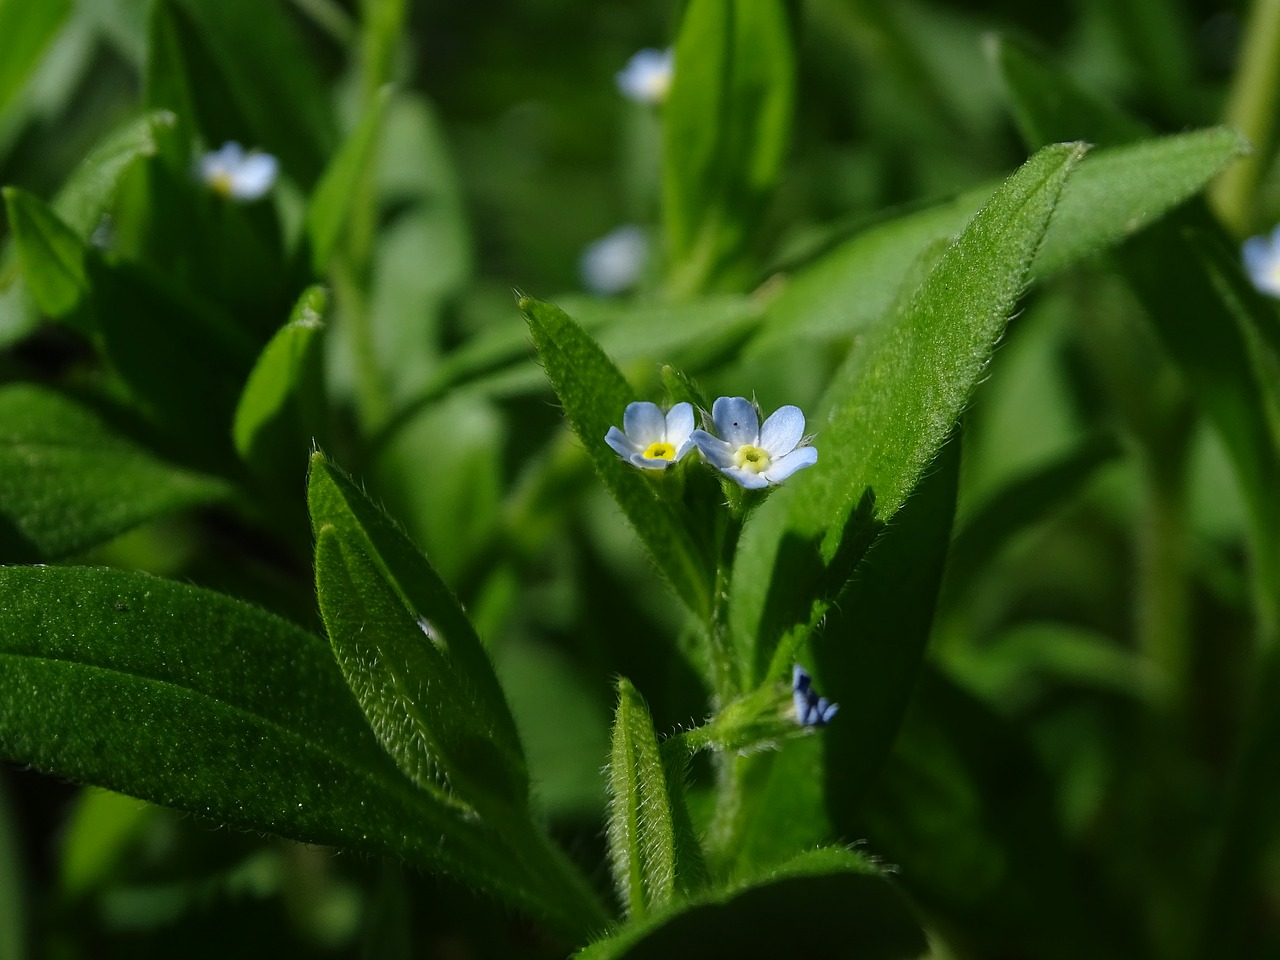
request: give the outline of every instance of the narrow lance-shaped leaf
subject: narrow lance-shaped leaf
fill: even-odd
[[[382,744],[416,784],[437,791],[446,779],[463,802],[484,807],[523,807],[527,800],[527,771],[515,725],[487,655],[461,607],[429,563],[401,531],[320,453],[314,454],[307,494],[317,543],[317,589],[322,615],[340,665]]]
[[[608,778],[610,799],[607,831],[610,863],[619,896],[629,917],[638,918],[669,903],[676,885],[676,836],[664,767],[648,709],[633,685],[624,678],[618,682],[618,702],[614,724]]]
[[[90,548],[147,521],[186,507],[217,501],[231,494],[223,480],[168,464],[112,427],[106,417],[46,388],[22,383],[0,388],[0,551],[0,561],[56,560]]]
[[[325,170],[313,194],[307,211],[306,228],[310,249],[312,270],[318,275],[323,274],[341,239],[351,211],[371,175],[379,136],[391,94],[391,87],[385,87],[373,97],[359,123]]]
[[[325,288],[314,286],[307,289],[298,300],[288,323],[273,336],[259,357],[240,397],[233,426],[233,436],[237,450],[247,462],[261,464],[280,443],[274,435],[291,410],[298,415],[306,398],[302,394],[318,374],[320,334],[327,302]]]
[[[894,315],[853,351],[833,382],[822,405],[827,412],[813,421],[824,455],[802,498],[785,488],[762,508],[749,543],[744,543],[734,589],[739,599],[769,594],[756,633],[764,650],[795,624],[815,625],[826,604],[811,605],[815,583],[828,599],[843,586],[880,525],[896,513],[944,443],[982,375],[1018,297],[1067,177],[1086,151],[1082,144],[1049,146],[1035,155],[993,196]],[[774,537],[784,550],[767,544]]]
[[[822,848],[808,851],[771,870],[705,893],[622,927],[577,954],[577,960],[651,960],[689,955],[691,944],[714,944],[717,956],[769,956],[856,957],[860,960],[906,960],[924,955],[928,945],[908,900],[866,858],[841,848]]]
[[[669,257],[669,286],[677,295],[689,295],[711,285],[733,287],[750,277],[744,262],[759,218],[780,173],[788,142],[793,105],[795,67],[786,8],[780,0],[753,0],[748,4],[729,0],[693,0],[687,6],[677,41],[672,89],[664,110],[663,211]]]
[[[6,187],[3,191],[9,221],[27,285],[40,310],[52,318],[71,320],[83,302],[88,290],[85,268],[85,249],[81,238],[47,205],[32,194],[15,187]],[[87,332],[91,327],[82,317],[75,325]]]
[[[603,441],[610,427],[621,422],[626,406],[637,398],[620,372],[595,341],[558,307],[525,297],[519,302],[545,370],[572,426],[600,477],[628,518],[658,566],[690,609],[704,617],[709,610],[709,550],[694,538],[688,525],[670,504],[657,496],[652,478],[621,460]]]

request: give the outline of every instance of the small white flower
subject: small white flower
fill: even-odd
[[[680,460],[693,446],[694,415],[692,405],[686,402],[675,404],[665,416],[655,403],[638,401],[628,404],[624,412],[624,432],[610,426],[604,441],[623,459],[637,467],[647,469],[664,469],[672,463]]]
[[[648,258],[648,239],[641,227],[634,225],[624,225],[588,245],[581,256],[579,267],[584,285],[592,292],[603,295],[611,295],[623,292],[634,285],[640,277]]]
[[[781,482],[798,470],[813,465],[817,460],[817,449],[804,444],[805,417],[798,407],[790,405],[780,407],[760,425],[758,411],[754,404],[742,397],[720,397],[713,404],[712,419],[719,438],[703,430],[694,430],[691,438],[706,460],[745,488],[757,489]]]
[[[665,101],[671,86],[674,64],[674,51],[670,48],[663,50],[646,48],[638,51],[631,57],[624,69],[616,74],[616,83],[621,93],[629,99],[642,104],[659,104]]]
[[[1260,235],[1249,238],[1243,245],[1243,260],[1248,273],[1255,287],[1260,291],[1274,297],[1280,297],[1280,226],[1277,226],[1269,236]]]
[[[248,202],[262,198],[273,186],[278,172],[278,160],[272,155],[257,151],[245,152],[239,143],[231,141],[224,144],[219,150],[206,153],[199,159],[198,170],[200,179],[213,191],[231,199]]]

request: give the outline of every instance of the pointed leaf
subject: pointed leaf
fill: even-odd
[[[41,311],[55,319],[71,319],[81,305],[87,293],[84,244],[72,229],[47,205],[32,194],[15,187],[6,187],[3,191],[10,227],[13,233],[26,284]],[[88,329],[82,319],[75,325],[83,329]]]
[[[0,543],[5,561],[56,560],[85,550],[147,521],[187,507],[213,502],[228,496],[231,490],[223,480],[169,465],[114,429],[103,416],[55,392],[33,385],[15,384],[0,388]]]
[[[376,149],[391,95],[391,87],[385,87],[373,98],[361,120],[326,168],[312,196],[307,212],[306,229],[310,247],[312,269],[317,276],[324,273],[342,236],[348,217],[364,186],[368,184],[376,154]]]
[[[503,845],[453,809],[414,789],[379,748],[322,639],[257,608],[208,591],[143,574],[91,568],[6,567],[0,575],[0,755],[56,775],[101,786],[246,829],[400,857],[481,883],[520,902],[538,901],[514,882]]]
[[[1202,190],[1224,167],[1247,152],[1250,146],[1235,130],[1219,127],[1093,151],[1081,164],[1064,189],[1032,272],[1040,280],[1079,260],[1114,245],[1141,230]]]
[[[655,494],[652,478],[620,459],[603,440],[610,427],[620,423],[626,406],[637,398],[616,366],[583,329],[557,307],[525,297],[519,301],[546,372],[572,426],[604,483],[635,529],[658,566],[690,609],[704,616],[708,609],[710,560],[705,548],[699,545],[675,509]]]
[[[578,960],[634,960],[686,956],[703,944],[713,944],[715,954],[725,956],[775,956],[856,957],[860,960],[904,960],[922,956],[928,947],[918,921],[904,897],[867,860],[844,849],[829,848],[810,851],[767,873],[708,893],[621,928],[577,954]]]
[[[322,616],[341,667],[384,748],[418,785],[442,793],[437,777],[446,778],[462,801],[473,804],[523,807],[527,801],[528,783],[523,754],[511,715],[487,655],[461,607],[427,561],[400,530],[321,454],[314,454],[309,481],[309,503],[317,544],[317,587]]]
[[[617,891],[628,916],[638,918],[655,909],[660,909],[671,901],[676,880],[675,831],[664,768],[649,712],[641,696],[625,678],[618,681],[618,702],[614,723],[608,778],[610,799],[607,831],[610,863]]]
[[[755,0],[746,4],[727,0],[693,0],[686,7],[675,50],[674,77],[665,112],[663,171],[665,229],[669,256],[669,285],[679,295],[691,295],[712,284],[732,288],[747,277],[742,260],[754,238],[754,230],[779,176],[788,143],[793,106],[795,69],[787,11],[780,0]]]
[[[281,433],[286,439],[292,435],[284,428],[290,412],[298,417],[308,382],[313,382],[318,375],[320,336],[328,297],[323,287],[314,286],[307,289],[298,300],[289,321],[268,343],[259,357],[241,395],[233,425],[233,436],[237,450],[248,463],[264,466],[281,447]],[[291,437],[299,440],[296,430]]]
[[[734,587],[744,625],[750,624],[752,598],[765,598],[765,611],[753,630],[768,651],[793,624],[815,626],[826,604],[811,605],[815,590],[829,598],[843,587],[879,527],[897,512],[949,434],[982,375],[1019,294],[1068,175],[1085,151],[1081,144],[1047,147],[1028,160],[978,213],[921,284],[887,322],[870,333],[837,374],[823,403],[826,414],[812,420],[823,457],[800,498],[787,488],[766,503],[740,552]],[[775,537],[783,552],[766,541]]]

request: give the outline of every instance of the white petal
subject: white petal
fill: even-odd
[[[1245,241],[1243,248],[1243,258],[1250,275],[1256,278],[1260,272],[1264,271],[1270,266],[1274,259],[1271,242],[1263,236],[1254,236]]]
[[[770,465],[761,475],[770,483],[780,483],[800,469],[811,466],[817,462],[818,452],[815,447],[799,447],[788,454],[773,461]]]
[[[690,438],[708,462],[722,470],[734,467],[734,452],[737,448],[718,439],[705,431],[699,429],[693,431]]]
[[[686,401],[673,406],[666,416],[665,426],[666,432],[666,441],[678,449],[685,446],[695,426],[695,420],[692,405]]]
[[[646,449],[650,444],[663,441],[666,427],[666,420],[661,410],[656,404],[645,401],[629,403],[624,412],[624,430],[630,440]]]
[[[766,478],[765,474],[733,467],[722,471],[741,486],[748,489],[760,489],[768,486],[769,482]]]
[[[278,161],[273,155],[262,153],[252,153],[244,158],[233,175],[232,194],[239,200],[256,200],[265,195],[274,184],[278,170]]]
[[[720,438],[736,448],[745,445],[758,445],[759,437],[759,425],[758,416],[753,405],[743,397],[720,397],[714,402],[712,413],[714,425]]]
[[[645,48],[633,55],[624,69],[615,76],[618,89],[628,98],[641,103],[658,103],[664,99],[669,88],[673,71],[674,51]]]
[[[760,446],[770,453],[773,458],[780,458],[793,450],[803,437],[805,425],[805,418],[800,408],[792,405],[782,406],[766,419],[760,430]]]
[[[642,453],[638,453],[629,458],[631,463],[638,467],[646,469],[665,469],[674,461],[670,461],[660,458],[653,458],[645,457]]]
[[[621,431],[615,426],[611,426],[605,437],[605,442],[621,457],[628,460],[634,455],[641,453],[645,448],[633,442]]]

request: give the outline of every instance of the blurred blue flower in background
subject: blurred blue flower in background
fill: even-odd
[[[1262,292],[1274,297],[1280,297],[1280,226],[1277,226],[1269,236],[1261,235],[1249,238],[1243,245],[1243,258],[1246,269],[1255,287]]]
[[[648,238],[642,227],[628,223],[589,244],[582,253],[579,264],[580,275],[587,290],[602,295],[615,295],[633,287],[639,279],[648,260],[649,250]]]
[[[670,48],[663,50],[645,48],[636,52],[630,59],[624,69],[616,74],[616,83],[621,93],[629,99],[642,104],[660,104],[665,101],[671,85],[674,65],[674,51]]]
[[[266,195],[274,184],[278,173],[278,161],[273,155],[257,151],[245,152],[239,143],[230,140],[216,151],[207,152],[199,159],[198,170],[200,179],[213,191],[231,199],[246,202],[257,200]]]
[[[606,443],[623,459],[635,466],[646,469],[664,469],[672,463],[680,460],[694,445],[690,437],[694,427],[694,416],[691,404],[684,402],[676,404],[664,415],[660,407],[650,402],[638,401],[629,404],[624,412],[624,432],[611,426],[605,437]]]
[[[797,663],[793,668],[793,699],[797,722],[802,726],[818,727],[827,725],[839,709],[838,704],[831,703],[825,698],[820,696],[812,689],[810,674]]]
[[[781,482],[798,470],[817,463],[816,448],[804,445],[805,418],[798,406],[782,406],[760,425],[758,410],[752,402],[742,397],[720,397],[713,404],[712,419],[719,438],[703,430],[693,430],[692,438],[705,459],[744,488],[757,489]]]

